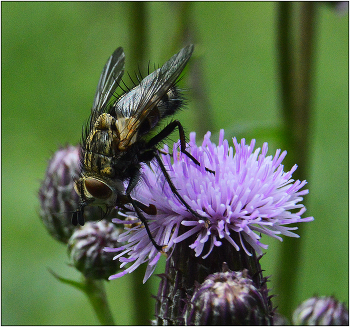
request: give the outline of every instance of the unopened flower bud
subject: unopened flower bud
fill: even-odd
[[[74,189],[74,182],[80,172],[80,146],[68,146],[58,150],[51,159],[48,165],[44,181],[43,181],[39,191],[40,209],[40,216],[45,226],[51,235],[60,242],[67,243],[75,228],[71,223],[72,213],[78,209],[80,199]],[[99,220],[101,216],[101,210],[97,207],[86,207],[84,214],[86,220]]]
[[[345,305],[341,303],[332,297],[312,297],[305,301],[294,311],[292,319],[294,325],[339,325],[349,325],[349,314],[348,310]]]
[[[228,272],[216,273],[209,275],[206,279],[195,291],[186,312],[185,325],[268,325],[272,322],[268,304],[264,297],[254,285],[252,280],[248,277],[246,269],[241,272]]]
[[[68,252],[71,262],[79,271],[83,273],[86,278],[95,279],[108,279],[108,277],[116,272],[119,266],[118,261],[113,260],[114,253],[106,252],[102,249],[106,247],[117,247],[122,245],[116,241],[122,230],[112,223],[108,222],[105,219],[98,222],[88,222],[83,226],[77,229],[70,238],[68,244]]]

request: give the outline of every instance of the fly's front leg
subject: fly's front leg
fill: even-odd
[[[155,157],[162,172],[167,181],[168,184],[171,190],[177,197],[180,201],[186,208],[189,212],[195,216],[200,219],[205,220],[209,223],[207,218],[203,217],[192,209],[190,205],[186,202],[178,192],[169,175],[161,159],[157,153],[155,156]]]
[[[191,159],[196,165],[200,166],[200,165],[199,161],[195,158],[186,150],[186,146],[185,135],[183,127],[180,122],[181,121],[175,120],[170,123],[161,131],[148,142],[148,148],[151,148],[155,146],[162,141],[172,133],[175,129],[176,128],[178,128],[179,132],[180,144],[180,149],[182,153],[183,153]],[[207,168],[205,168],[205,170],[211,173],[215,174],[215,172]]]
[[[135,170],[132,177],[131,178],[128,186],[126,191],[126,195],[127,201],[131,199],[130,194],[131,192],[135,187],[139,181],[141,175],[139,169]],[[144,212],[150,215],[155,215],[157,214],[157,210],[155,206],[151,204],[148,206],[138,201],[133,199],[133,201],[137,204],[138,208],[142,210]]]
[[[125,197],[124,202],[127,203],[131,203],[136,212],[138,217],[144,225],[149,238],[158,251],[162,251],[162,246],[158,245],[155,241],[152,235],[148,225],[147,221],[142,212],[143,211],[148,214],[151,215],[156,215],[157,211],[155,206],[151,204],[147,206],[142,203],[138,201],[133,199],[130,195],[131,192],[136,185],[139,180],[140,176],[140,172],[139,170],[135,170],[135,171],[129,182],[129,184],[127,188]]]
[[[129,202],[131,203],[135,210],[139,218],[142,222],[144,225],[146,229],[146,231],[152,243],[158,251],[162,251],[163,249],[163,247],[157,244],[152,235],[150,230],[146,219],[143,215],[141,209],[140,211],[139,205],[144,206],[143,204],[131,198],[130,194],[128,197]],[[151,205],[148,207],[145,206],[147,208],[151,208]]]

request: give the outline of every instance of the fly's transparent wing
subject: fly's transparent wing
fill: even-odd
[[[132,139],[135,133],[137,133],[139,127],[158,102],[166,93],[169,89],[176,81],[191,57],[194,47],[192,44],[184,48],[172,57],[161,67],[143,79],[140,84],[121,97],[115,105],[111,109],[113,115],[118,118],[121,117],[132,117],[133,119],[129,121],[131,125],[128,128],[128,134],[125,142]]]
[[[109,58],[102,71],[98,84],[92,108],[92,115],[91,119],[92,123],[104,112],[109,108],[105,108],[109,103],[114,93],[117,88],[122,77],[124,72],[125,55],[122,47],[118,47]]]

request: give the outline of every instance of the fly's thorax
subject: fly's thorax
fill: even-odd
[[[107,156],[113,156],[116,154],[120,140],[120,135],[119,130],[117,125],[117,121],[114,117],[107,113],[102,113],[97,119],[91,131],[86,139],[86,149],[89,151],[93,151],[99,154]]]
[[[113,167],[113,157],[111,157],[97,153],[93,151],[85,151],[84,154],[84,170],[89,173],[104,176],[102,177],[106,177],[113,178],[115,175],[115,170]]]
[[[82,205],[103,205],[107,207],[111,207],[116,205],[118,200],[118,196],[122,196],[125,194],[125,190],[123,182],[119,180],[112,180],[99,177],[101,176],[87,175],[83,174],[75,183],[74,187],[76,192],[80,197]]]
[[[109,178],[113,178],[115,174],[113,167],[113,162],[119,155],[120,134],[118,128],[116,119],[109,114],[103,113],[97,119],[91,131],[87,137],[84,144],[83,154],[84,162],[83,160],[84,170],[90,173],[101,175]]]
[[[98,130],[111,130],[115,129],[115,121],[116,119],[114,117],[107,113],[102,113],[97,119],[94,125],[93,129]]]

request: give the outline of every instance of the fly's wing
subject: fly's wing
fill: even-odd
[[[130,118],[127,128],[127,133],[124,139],[125,144],[128,144],[138,130],[138,128],[149,114],[158,102],[166,93],[169,89],[176,81],[189,60],[192,54],[194,47],[192,44],[184,48],[172,57],[161,67],[143,79],[140,84],[124,95],[119,100],[111,109],[111,114],[117,118],[127,117]]]
[[[124,72],[125,55],[122,47],[118,47],[109,58],[104,67],[101,74],[97,87],[92,108],[90,124],[93,124],[100,115],[108,110],[108,106],[111,105],[110,101],[114,93],[117,88],[122,77]]]

